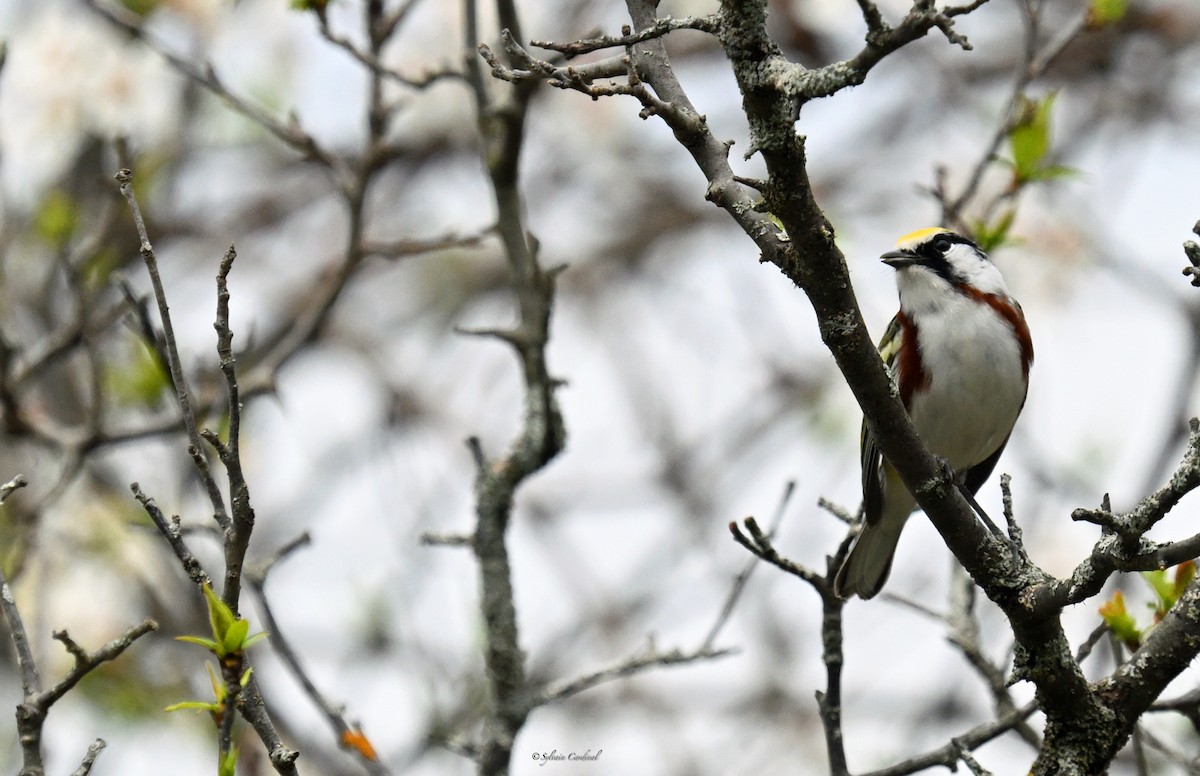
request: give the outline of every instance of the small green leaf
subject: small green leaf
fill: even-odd
[[[778,232],[777,236],[781,241],[786,242],[790,241],[790,238],[781,220],[776,215],[768,212],[767,215],[768,220],[777,228]]]
[[[210,713],[218,713],[221,709],[221,705],[212,702],[190,701],[186,701],[168,706],[163,710],[166,712],[171,712],[183,710],[206,711]]]
[[[185,635],[179,636],[174,640],[195,644],[203,647],[209,651],[220,656],[221,644],[211,639],[197,636]]]
[[[245,641],[243,648],[244,649],[268,637],[267,632],[259,632],[248,637]]]
[[[1080,171],[1072,167],[1061,165],[1047,165],[1049,166],[1041,167],[1031,173],[1029,180],[1055,180],[1080,176]]]
[[[225,654],[238,654],[244,649],[249,627],[249,621],[242,619],[238,619],[229,626],[224,636],[223,645]]]
[[[1050,125],[1051,113],[1058,93],[1051,93],[1041,100],[1032,100],[1022,95],[1017,116],[1008,137],[1016,184],[1020,185],[1035,179],[1038,172],[1044,167],[1043,163],[1049,150],[1051,136]]]
[[[1173,581],[1168,579],[1166,570],[1156,570],[1142,573],[1142,578],[1149,584],[1155,595],[1155,602],[1149,606],[1160,616],[1166,612],[1174,605],[1176,597]]]
[[[239,681],[240,686],[244,688],[247,686],[251,677],[253,670],[252,668],[247,668],[242,675]]]
[[[202,589],[208,605],[211,629],[215,640],[222,643],[226,633],[235,620],[232,610],[217,596],[210,585],[205,584]]]
[[[1117,590],[1111,599],[1099,607],[1099,612],[1110,631],[1130,649],[1136,651],[1140,645],[1142,636],[1134,619],[1126,609],[1123,593]]]
[[[974,225],[973,230],[976,241],[980,248],[989,253],[1000,247],[1008,242],[1008,235],[1015,218],[1015,208],[1009,208],[992,224],[987,224],[982,221],[977,221]]]
[[[209,676],[211,685],[213,690],[214,696],[219,703],[223,705],[227,695],[226,688],[214,670],[211,664],[206,662],[205,667]]]
[[[1128,10],[1128,0],[1091,0],[1088,10],[1087,19],[1087,25],[1092,28],[1104,26],[1118,22],[1125,16]]]
[[[221,759],[218,772],[219,776],[235,776],[238,757],[238,746],[233,746]]]

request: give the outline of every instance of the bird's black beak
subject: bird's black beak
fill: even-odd
[[[880,258],[884,263],[897,270],[910,266],[923,263],[925,261],[920,256],[910,251],[904,250],[894,250],[883,254]]]

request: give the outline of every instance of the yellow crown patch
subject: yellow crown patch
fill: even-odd
[[[919,244],[927,238],[935,234],[948,232],[951,231],[943,227],[930,227],[917,230],[903,236],[897,242],[896,247],[900,249],[909,248]]]

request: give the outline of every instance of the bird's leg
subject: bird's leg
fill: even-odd
[[[990,518],[964,483],[955,481],[957,486],[964,497],[974,510],[984,524],[993,535],[1011,544],[1009,538]]]
[[[972,492],[965,486],[965,473],[960,476],[945,458],[937,456],[938,463],[942,470],[943,476],[947,481],[953,482],[968,503],[991,533],[998,538],[1009,541],[1007,536],[991,519],[979,503]]]

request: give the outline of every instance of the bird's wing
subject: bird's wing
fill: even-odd
[[[864,417],[860,438],[864,519],[867,525],[875,525],[880,518],[883,504],[883,457]],[[879,349],[880,354],[894,379],[896,374],[898,353],[901,346],[901,324],[898,316],[893,318],[880,342]]]

